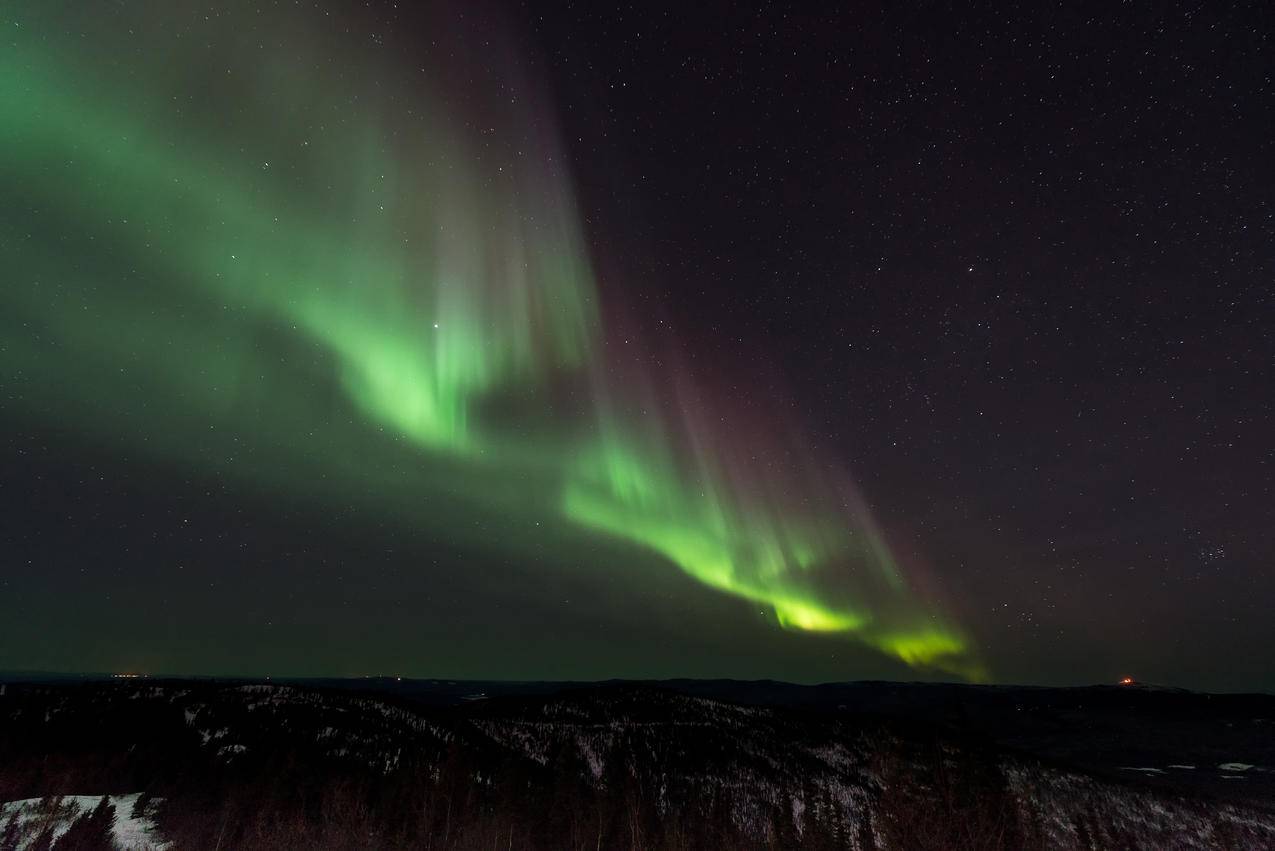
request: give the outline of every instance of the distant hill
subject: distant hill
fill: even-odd
[[[1275,848],[1275,696],[1217,695],[1123,685],[1064,689],[858,682],[804,687],[780,682],[695,681],[580,683],[527,683],[378,679],[271,682],[27,677],[0,686],[0,802],[34,801],[55,812],[52,796],[80,796],[63,829],[103,795],[138,804],[133,822],[145,825],[147,841],[176,848],[816,848],[820,849]],[[15,826],[0,818],[0,848],[25,848],[36,840],[32,817]]]

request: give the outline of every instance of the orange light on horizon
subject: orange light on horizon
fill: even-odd
[[[1134,680],[1132,677],[1126,676],[1119,681],[1121,685],[1130,685],[1134,684]]]

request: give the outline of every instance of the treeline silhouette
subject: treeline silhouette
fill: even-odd
[[[662,752],[653,760],[644,739],[630,738],[599,767],[575,747],[516,748],[495,746],[489,737],[467,734],[477,724],[512,723],[500,735],[557,728],[549,706],[537,704],[425,712],[356,696],[235,690],[208,684],[165,690],[88,685],[10,687],[0,707],[0,802],[42,797],[44,817],[0,824],[0,849],[107,849],[112,812],[105,798],[54,842],[48,827],[55,823],[60,796],[141,793],[133,814],[150,816],[160,838],[176,849],[555,849],[856,849],[863,851],[890,849],[1028,849],[1048,846],[1044,826],[1011,795],[993,752],[930,730],[858,719],[873,747],[859,785],[840,785],[804,768],[802,753],[828,745],[828,722],[791,715],[754,723],[764,738],[746,741],[720,736],[717,723],[697,724],[692,713],[681,697],[553,708],[607,727],[611,717],[618,737],[630,728],[659,730]],[[1075,824],[1076,847],[1115,847],[1098,843],[1128,839],[1118,847],[1145,847],[1136,836],[1118,837],[1096,825]],[[791,753],[797,772],[778,778],[758,752],[765,747]]]
[[[580,780],[584,767],[564,758],[544,771],[529,771],[519,763],[478,766],[458,744],[449,750],[441,766],[415,765],[410,759],[390,774],[370,772],[351,762],[336,764],[286,745],[258,758],[222,765],[203,760],[161,765],[163,771],[151,776],[145,801],[153,794],[162,799],[153,809],[160,836],[179,849],[381,848],[390,849],[696,849],[857,848],[1011,849],[1027,847],[1003,792],[961,784],[958,800],[944,798],[938,808],[919,794],[902,795],[880,811],[876,825],[868,816],[854,823],[842,817],[828,790],[809,786],[799,791],[805,808],[795,816],[790,800],[769,810],[760,824],[741,825],[731,816],[735,809],[727,788],[705,799],[670,802],[661,807],[656,793],[619,764],[593,785]],[[0,851],[24,848],[85,851],[110,848],[109,831],[114,814],[105,797],[96,809],[84,815],[56,842],[49,840],[60,800],[54,792],[44,804],[48,817],[29,820],[26,832],[0,828]],[[53,772],[34,771],[20,795],[41,787],[80,790],[118,764],[111,755],[84,753],[55,761]],[[152,755],[138,754],[146,764],[166,763]]]

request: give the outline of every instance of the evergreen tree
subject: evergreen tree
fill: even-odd
[[[16,807],[0,829],[0,851],[16,851],[22,833],[21,828],[18,809]]]
[[[130,812],[131,818],[141,818],[146,817],[149,806],[153,799],[152,794],[149,789],[142,792],[135,800]]]
[[[771,819],[773,832],[769,846],[779,848],[794,848],[800,845],[800,833],[794,817],[794,806],[795,796],[781,795],[779,802],[775,808]]]
[[[871,814],[865,810],[861,815],[858,824],[858,840],[859,846],[862,851],[876,851],[876,841],[873,829]]]
[[[36,808],[38,819],[34,825],[27,825],[27,831],[35,830],[35,837],[24,851],[50,851],[54,841],[54,831],[59,821],[59,816],[65,812],[64,802],[62,796],[50,796],[40,800]]]
[[[112,830],[115,818],[115,809],[108,796],[104,796],[91,812],[81,815],[52,846],[53,851],[113,851]]]
[[[40,831],[31,844],[26,847],[25,851],[51,851],[54,839],[53,828],[51,824],[46,824]]]

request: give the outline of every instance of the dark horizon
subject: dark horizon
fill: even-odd
[[[185,681],[198,682],[303,684],[317,687],[326,684],[368,682],[414,684],[540,686],[548,688],[565,687],[570,689],[619,685],[654,686],[683,683],[708,685],[717,684],[733,684],[743,686],[770,685],[803,689],[846,686],[950,687],[997,690],[1073,690],[1113,688],[1139,690],[1150,689],[1204,695],[1233,696],[1275,696],[1275,692],[1262,690],[1215,691],[1189,688],[1169,683],[1148,682],[1135,677],[1130,684],[1121,680],[1046,684],[1009,682],[975,683],[959,679],[855,679],[807,682],[770,678],[684,677],[573,679],[529,679],[402,676],[391,673],[341,676],[276,674],[262,675],[85,671],[29,670],[0,670],[0,682],[33,682],[66,680],[126,682],[140,680],[174,683]]]

